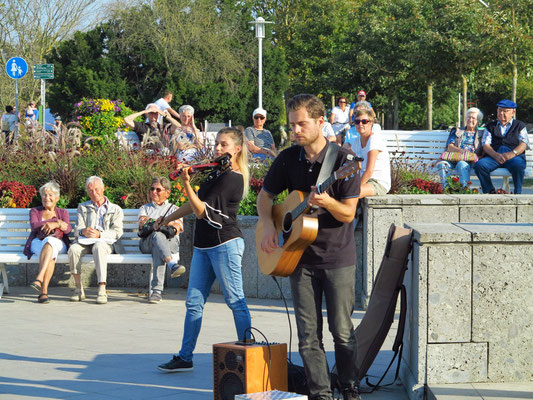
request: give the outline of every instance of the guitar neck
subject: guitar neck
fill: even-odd
[[[308,201],[309,195],[291,212],[293,219],[297,218],[302,214],[310,207]],[[321,184],[317,185],[317,192],[322,193],[328,189],[337,179],[336,171]]]

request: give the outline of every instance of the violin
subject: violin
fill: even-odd
[[[219,174],[231,167],[231,153],[226,153],[206,163],[197,164],[190,166],[184,167],[188,169],[188,173],[191,174],[198,172],[210,170],[217,172]],[[169,174],[169,180],[175,181],[180,175],[184,168],[183,167]]]

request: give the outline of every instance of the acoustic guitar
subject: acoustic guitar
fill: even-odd
[[[308,205],[308,194],[294,189],[282,203],[273,206],[272,215],[277,234],[279,247],[269,254],[261,250],[261,243],[263,236],[263,225],[260,219],[256,229],[256,248],[259,268],[264,275],[287,276],[292,274],[305,250],[315,240],[318,233],[318,213]],[[346,163],[321,184],[317,186],[316,192],[321,193],[328,189],[334,182],[352,175],[360,169],[360,159],[355,159]]]

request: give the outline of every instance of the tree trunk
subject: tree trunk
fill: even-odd
[[[463,104],[463,120],[466,126],[466,115],[468,106],[467,93],[467,79],[465,75],[462,75],[462,84]]]
[[[513,53],[512,73],[512,101],[516,103],[517,83],[518,72],[517,69],[517,57],[516,52],[514,55]]]
[[[398,130],[399,126],[399,100],[397,92],[396,94],[395,92],[393,102],[394,106],[393,117],[393,128],[394,130]]]
[[[428,130],[432,130],[432,115],[433,95],[433,82],[429,82],[427,86],[427,128]]]

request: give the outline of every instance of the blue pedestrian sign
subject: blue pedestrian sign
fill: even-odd
[[[28,64],[23,58],[19,57],[13,57],[8,60],[6,67],[6,72],[10,78],[15,79],[19,79],[25,76],[28,70]]]

